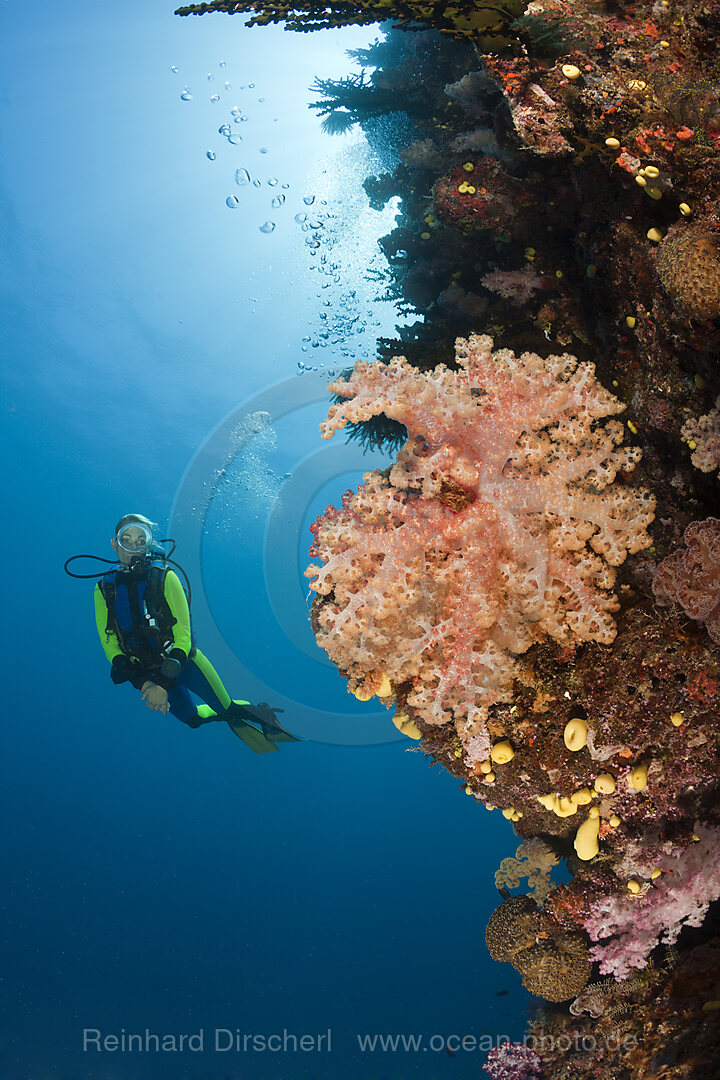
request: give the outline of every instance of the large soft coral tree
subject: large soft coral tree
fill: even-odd
[[[464,741],[483,732],[489,705],[510,699],[517,657],[546,635],[561,643],[614,640],[615,567],[651,542],[646,530],[653,517],[654,501],[647,491],[630,487],[617,476],[635,468],[641,451],[622,446],[623,425],[608,418],[625,408],[595,378],[594,366],[568,355],[543,357],[493,350],[490,337],[474,336],[456,342],[457,370],[417,371],[400,356],[387,364],[358,362],[349,378],[331,383],[331,391],[345,400],[331,407],[323,432],[325,439],[347,424],[383,413],[407,427],[408,439],[391,470],[368,473],[356,493],[345,493],[342,510],[329,507],[312,528],[317,538],[310,552],[323,563],[306,571],[316,595],[315,622],[317,640],[354,688],[369,696],[388,679],[392,687],[407,686],[406,703],[426,723],[454,722]]]

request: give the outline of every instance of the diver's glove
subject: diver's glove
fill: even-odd
[[[113,658],[110,672],[111,680],[116,686],[131,680],[133,666],[131,658],[121,653]]]

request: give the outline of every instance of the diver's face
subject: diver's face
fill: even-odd
[[[120,535],[120,544],[114,537],[110,543],[118,555],[120,563],[124,565],[129,565],[134,557],[145,552],[147,545],[147,536],[144,530],[135,526],[127,526]]]

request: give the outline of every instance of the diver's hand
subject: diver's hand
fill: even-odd
[[[149,709],[156,711],[160,711],[167,714],[169,707],[167,690],[149,681],[142,686],[142,697]]]

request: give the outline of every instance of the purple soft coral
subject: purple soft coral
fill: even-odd
[[[704,622],[711,639],[720,645],[720,519],[710,517],[704,521],[693,522],[685,529],[684,538],[686,547],[672,553],[659,564],[653,583],[654,594],[660,603],[679,602],[690,619]]]
[[[538,1054],[521,1043],[502,1043],[501,1045],[490,1050],[486,1064],[481,1067],[488,1072],[492,1080],[534,1080],[542,1075],[542,1063]]]
[[[584,925],[593,941],[613,936],[609,942],[596,945],[591,951],[591,958],[600,962],[600,971],[623,981],[633,968],[645,968],[650,953],[660,941],[673,945],[684,925],[696,927],[701,926],[710,903],[720,897],[720,828],[695,823],[696,840],[678,855],[661,857],[660,866],[665,872],[661,881],[642,895],[608,896],[593,904]]]

